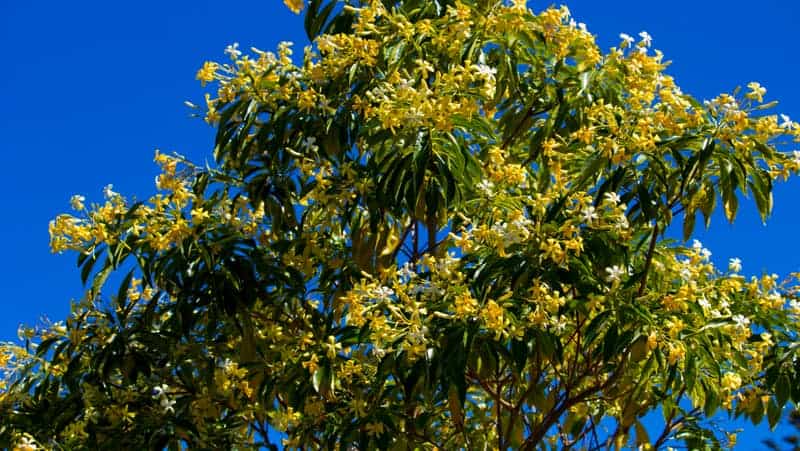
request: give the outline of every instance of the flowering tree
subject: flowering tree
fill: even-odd
[[[714,267],[700,242],[687,247],[665,238],[665,230],[678,220],[688,241],[700,216],[706,224],[717,206],[733,222],[741,196],[751,196],[764,220],[772,209],[772,183],[800,171],[800,156],[780,152],[784,143],[800,140],[800,125],[770,113],[759,83],[701,104],[678,88],[646,32],[637,40],[623,34],[619,46],[603,54],[584,25],[572,20],[566,7],[533,12],[521,0],[285,1],[293,11],[305,10],[305,28],[312,43],[298,66],[287,43],[276,54],[255,49],[248,55],[230,45],[227,63],[206,62],[196,76],[216,89],[206,96],[205,119],[217,129],[213,167],[199,167],[176,155],[156,154],[158,193],[145,202],[133,202],[107,188],[104,202],[85,206],[83,197],[73,197],[73,213],[59,216],[50,224],[53,251],[75,251],[86,293],[66,320],[21,330],[22,343],[0,346],[0,446],[21,448],[276,448],[276,439],[289,448],[514,449],[660,447],[681,442],[691,448],[731,446],[735,440],[715,422],[718,411],[775,425],[785,404],[800,400],[800,368],[795,341],[800,310],[794,278],[745,277],[736,258],[725,268]],[[642,417],[657,410],[664,419],[643,424]]]

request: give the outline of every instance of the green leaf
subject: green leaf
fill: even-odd
[[[748,181],[748,186],[753,194],[762,222],[766,221],[767,217],[771,214],[773,207],[772,182],[768,174],[766,174],[761,170],[754,170],[751,175],[751,180]]]
[[[606,320],[610,317],[612,312],[609,310],[604,310],[594,317],[587,327],[584,334],[585,338],[585,346],[590,346],[599,335],[603,327]]]
[[[528,346],[525,342],[518,340],[511,340],[511,352],[514,362],[516,368],[518,372],[522,372],[524,369],[527,361],[528,355]]]
[[[684,215],[683,230],[683,240],[688,241],[692,234],[695,226],[697,212],[693,208],[692,210],[686,211]]]
[[[725,215],[728,221],[732,223],[734,221],[738,208],[738,199],[735,191],[737,187],[737,183],[733,171],[733,164],[727,160],[721,163],[720,174],[720,188],[723,201],[723,206]]]
[[[756,425],[760,424],[763,419],[764,415],[764,407],[762,402],[760,399],[756,399],[756,400],[750,408],[750,418],[752,422]]]
[[[319,394],[326,398],[332,396],[334,389],[334,379],[330,367],[327,363],[321,363],[316,369],[312,375],[312,386]]]
[[[125,311],[125,307],[127,298],[127,292],[130,287],[131,282],[134,274],[134,269],[131,269],[127,274],[121,283],[118,290],[117,295],[116,301],[120,312]]]
[[[83,265],[81,269],[81,275],[80,275],[82,284],[86,284],[94,266],[99,259],[102,255],[105,250],[105,246],[98,246],[93,249],[89,254],[80,254],[78,261],[79,266]]]
[[[711,387],[703,385],[706,390],[706,401],[703,407],[703,412],[707,417],[711,417],[718,410],[720,401],[719,396],[716,391],[708,389]]]
[[[305,16],[304,24],[307,36],[310,41],[314,41],[315,38],[322,33],[327,22],[336,5],[337,1],[329,1],[320,11],[321,0],[310,0]]]
[[[774,398],[771,398],[768,403],[767,408],[767,413],[768,421],[770,429],[774,430],[776,425],[778,424],[782,416],[782,408],[778,404]]]
[[[781,374],[778,378],[775,387],[775,392],[776,400],[779,406],[783,407],[791,397],[792,384],[790,380],[785,374]]]

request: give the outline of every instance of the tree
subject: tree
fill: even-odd
[[[206,95],[205,119],[217,129],[213,166],[197,166],[177,155],[156,154],[158,194],[136,203],[106,188],[104,202],[85,207],[83,197],[73,197],[73,213],[59,216],[50,224],[53,251],[75,251],[86,293],[66,320],[21,330],[22,343],[2,345],[3,386],[0,395],[0,446],[20,448],[275,448],[279,431],[287,448],[514,449],[661,447],[680,442],[691,448],[722,448],[736,441],[715,422],[719,412],[775,425],[785,404],[800,401],[800,366],[795,343],[800,312],[795,274],[781,282],[773,275],[746,278],[737,259],[726,268],[715,268],[702,244],[684,245],[664,235],[669,226],[682,221],[684,242],[690,240],[699,214],[707,227],[718,205],[733,222],[741,196],[752,196],[763,220],[771,213],[773,183],[800,171],[800,154],[781,152],[787,142],[800,140],[800,124],[773,114],[758,82],[702,104],[680,90],[645,32],[637,42],[624,34],[618,47],[603,55],[584,25],[573,22],[566,7],[531,12],[521,0],[285,1],[297,13],[305,8],[305,29],[313,43],[296,66],[290,44],[246,55],[230,45],[227,63],[206,62],[196,76],[217,89]],[[643,424],[643,416],[661,410],[661,429]]]

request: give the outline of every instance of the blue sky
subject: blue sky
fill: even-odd
[[[115,191],[143,198],[152,193],[156,168],[152,161],[154,149],[183,154],[200,163],[211,155],[213,130],[199,119],[190,119],[184,100],[202,103],[202,90],[194,78],[196,69],[207,59],[223,60],[223,48],[233,42],[270,50],[283,40],[305,43],[300,18],[291,14],[279,0],[163,1],[114,2],[90,0],[75,2],[0,0],[0,48],[5,62],[0,73],[0,150],[6,161],[3,172],[7,193],[0,235],[6,237],[4,256],[0,261],[3,312],[0,316],[0,341],[14,339],[19,322],[34,323],[42,314],[58,320],[67,314],[70,300],[82,295],[74,254],[50,255],[46,224],[57,214],[67,210],[71,194],[84,194],[89,201],[101,199],[103,186],[113,182]],[[586,23],[605,49],[618,43],[621,31],[633,35],[645,29],[673,64],[669,70],[685,91],[703,100],[752,81],[759,81],[768,89],[767,98],[780,100],[779,110],[800,120],[800,60],[797,55],[800,2],[788,0],[679,0],[661,1],[623,0],[575,0],[566,2],[576,19]],[[800,182],[781,184],[775,190],[775,212],[765,227],[753,208],[746,202],[735,225],[729,225],[717,217],[710,231],[697,234],[721,266],[731,257],[741,257],[746,273],[773,272],[783,274],[800,270],[800,239],[795,235],[800,214],[796,203]],[[739,449],[760,449],[757,438],[765,433],[761,430],[741,436]],[[537,10],[550,3],[533,1],[530,5]]]

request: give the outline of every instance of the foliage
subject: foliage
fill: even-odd
[[[213,167],[199,167],[178,156],[156,153],[158,195],[135,203],[106,188],[106,202],[85,206],[82,196],[73,197],[74,213],[59,216],[50,224],[53,251],[75,251],[86,292],[65,321],[21,330],[22,344],[3,344],[0,361],[5,370],[0,398],[0,446],[60,448],[272,448],[278,430],[288,448],[516,449],[659,447],[680,443],[692,448],[721,448],[734,441],[713,421],[718,411],[775,425],[785,404],[800,401],[800,364],[795,343],[800,309],[794,275],[782,282],[774,275],[746,278],[736,258],[725,268],[714,267],[700,242],[688,247],[665,238],[665,230],[678,220],[688,241],[700,215],[707,225],[718,206],[734,221],[740,196],[751,196],[764,220],[771,213],[773,182],[799,172],[800,156],[778,150],[800,136],[799,124],[769,113],[759,83],[701,104],[678,88],[646,32],[603,55],[585,26],[572,20],[566,7],[533,12],[521,0],[285,1],[294,11],[305,9],[305,29],[313,43],[296,66],[288,42],[272,52],[226,49],[231,61],[205,63],[196,76],[216,89],[206,96],[205,119],[217,129]],[[663,431],[645,427],[641,418],[654,411],[663,412]]]

